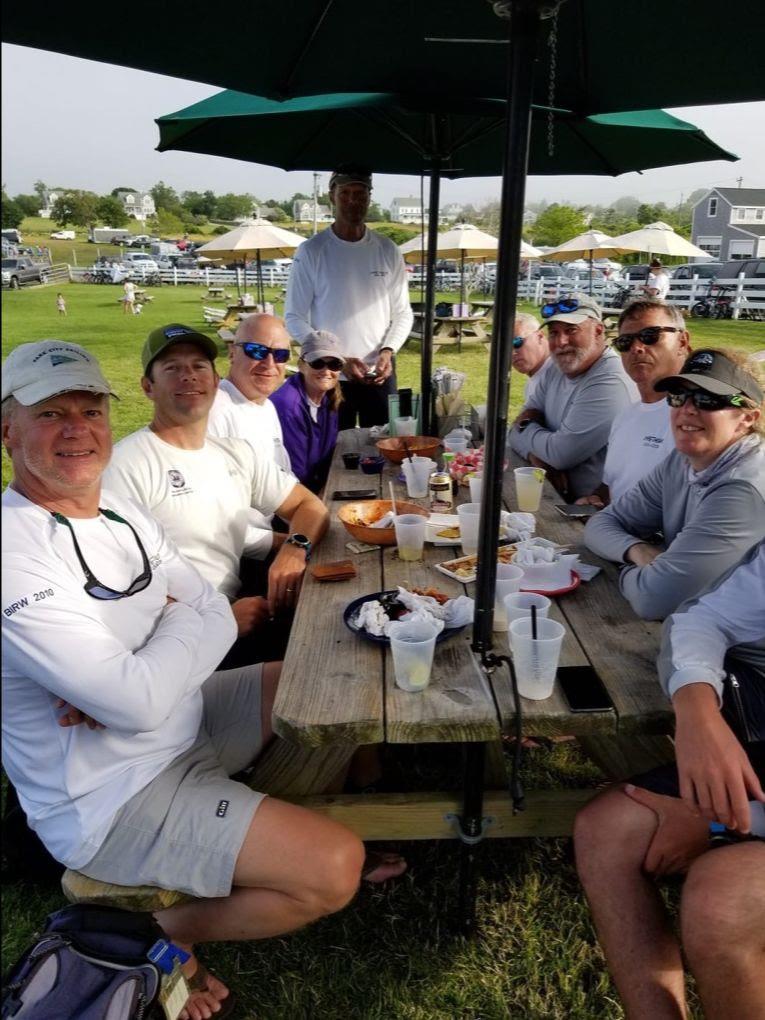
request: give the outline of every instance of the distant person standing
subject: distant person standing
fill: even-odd
[[[650,272],[644,290],[645,294],[650,297],[662,300],[666,299],[669,289],[669,277],[664,268],[660,259],[656,258],[650,262]]]
[[[124,283],[123,288],[124,292],[123,303],[123,310],[124,314],[134,314],[135,310],[135,285],[128,278]]]
[[[57,293],[56,304],[59,315],[67,316],[67,311],[65,299],[62,293]]]
[[[302,344],[315,330],[327,330],[338,336],[344,361],[342,384],[343,402],[339,411],[339,429],[355,427],[357,416],[362,427],[388,423],[388,395],[396,392],[394,355],[408,337],[413,320],[404,261],[393,242],[367,228],[364,221],[369,207],[372,182],[370,170],[348,164],[338,167],[330,178],[329,194],[336,218],[330,227],[304,242],[297,250],[288,283],[285,312],[287,331]]]

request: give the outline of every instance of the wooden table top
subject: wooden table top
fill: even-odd
[[[507,728],[514,716],[510,678],[504,668],[487,677],[470,648],[470,628],[437,646],[430,685],[422,693],[410,694],[395,687],[389,650],[355,636],[343,623],[343,610],[352,599],[404,585],[434,586],[445,593],[474,595],[475,584],[465,586],[432,569],[434,564],[461,555],[461,548],[426,545],[424,561],[412,563],[399,560],[394,546],[356,555],[345,547],[351,537],[336,516],[341,504],[330,499],[334,490],[372,488],[388,499],[388,483],[393,479],[397,498],[407,498],[397,466],[387,466],[381,477],[344,469],[340,455],[349,440],[341,434],[326,488],[331,527],[312,559],[312,565],[350,557],[359,575],[350,581],[319,583],[306,572],[274,708],[274,728],[285,740],[312,747],[342,744],[494,741],[500,737],[495,698]],[[568,734],[583,735],[669,731],[671,710],[659,687],[655,667],[660,625],[639,620],[619,593],[616,569],[581,547],[583,524],[565,519],[553,509],[558,495],[547,484],[537,520],[537,533],[579,551],[583,560],[604,567],[598,577],[555,601],[550,615],[568,628],[559,665],[593,665],[608,689],[614,711],[572,714],[558,688],[546,701],[523,700],[524,732],[540,735]],[[506,509],[517,510],[511,471],[503,493]],[[506,635],[496,634],[495,652],[507,653]]]

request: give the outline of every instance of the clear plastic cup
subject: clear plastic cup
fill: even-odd
[[[524,572],[522,568],[509,564],[499,563],[497,567],[495,590],[495,601],[493,617],[493,631],[498,632],[503,632],[507,630],[508,624],[504,608],[504,597],[510,594],[518,592]]]
[[[472,503],[480,503],[482,498],[483,482],[483,477],[481,472],[468,476],[468,480],[470,492],[470,499]]]
[[[436,468],[435,462],[428,458],[414,457],[410,460],[403,460],[402,468],[406,483],[408,497],[413,498],[424,498],[428,497],[430,475]]]
[[[416,419],[412,416],[407,416],[403,417],[398,417],[394,419],[395,423],[396,436],[415,436],[417,424]]]
[[[481,504],[472,502],[463,504],[457,507],[457,512],[459,519],[460,536],[463,555],[471,555],[477,553]]]
[[[537,639],[532,639],[532,621],[530,616],[513,620],[509,628],[509,638],[512,645],[513,657],[519,692],[522,696],[534,700],[543,700],[550,697],[553,691],[557,669],[565,628],[556,621],[545,618],[537,618]]]
[[[394,516],[394,525],[398,550],[398,555],[401,560],[413,561],[422,560],[427,522],[427,517],[414,514],[404,514]]]
[[[505,595],[502,601],[507,630],[514,620],[526,617],[530,618],[532,605],[537,608],[537,618],[547,618],[551,602],[546,596],[534,593],[519,591]]]
[[[517,503],[520,511],[533,513],[539,509],[546,473],[544,469],[533,467],[524,467],[514,469]]]
[[[450,437],[443,438],[443,446],[445,450],[455,453],[465,453],[468,447],[468,440],[464,438]]]
[[[389,627],[389,639],[393,659],[395,683],[401,689],[408,692],[419,692],[429,685],[436,639],[438,631],[434,625],[425,621],[397,621]]]

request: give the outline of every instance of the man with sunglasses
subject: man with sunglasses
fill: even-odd
[[[186,892],[194,899],[156,913],[168,937],[192,954],[194,942],[263,938],[289,931],[344,906],[357,889],[364,852],[361,842],[345,828],[301,808],[267,798],[228,777],[247,767],[270,738],[271,706],[279,675],[278,663],[214,673],[237,633],[229,603],[184,559],[153,517],[133,502],[101,487],[101,475],[110,455],[109,387],[95,359],[78,344],[49,340],[19,345],[5,361],[2,384],[2,438],[13,465],[13,481],[3,494],[3,764],[32,827],[58,861],[97,880],[130,886],[153,885]],[[196,1019],[230,1013],[231,994],[192,955],[183,968],[194,987],[185,1012]]]
[[[118,442],[104,480],[110,488],[148,507],[183,553],[209,582],[231,600],[240,639],[227,663],[261,661],[284,653],[268,642],[272,630],[263,629],[272,618],[294,609],[311,550],[327,529],[328,513],[319,499],[266,456],[258,456],[244,439],[214,437],[207,434],[208,416],[220,382],[213,362],[218,349],[210,338],[178,323],[152,330],[144,344],[142,388],[155,407],[151,424]],[[267,596],[241,591],[240,560],[252,550],[253,509],[264,515],[275,514],[289,524],[290,532],[269,567]],[[260,553],[260,515],[255,552]]]
[[[590,519],[585,530],[585,542],[597,555],[623,564],[619,587],[639,617],[661,620],[677,609],[678,605],[710,585],[765,536],[765,452],[761,438],[763,389],[755,367],[739,352],[709,348],[696,351],[685,361],[681,372],[654,383],[654,388],[668,397],[674,446],[669,455],[621,497]]]
[[[607,347],[600,306],[589,295],[577,293],[543,306],[542,313],[553,363],[516,419],[509,436],[509,443],[514,451],[536,466],[545,468],[551,481],[568,502],[590,494],[601,484],[608,437],[614,417],[637,398],[635,386],[625,373],[617,355]]]
[[[623,367],[638,388],[640,399],[620,412],[614,420],[610,433],[604,467],[602,485],[592,494],[576,501],[581,504],[588,504],[601,508],[627,491],[668,455],[673,448],[669,409],[663,394],[654,390],[654,384],[667,376],[679,373],[690,352],[688,335],[681,310],[656,299],[645,298],[634,301],[621,313],[618,325],[619,334],[612,345],[621,354]]]
[[[404,261],[394,242],[364,226],[370,201],[373,177],[368,169],[349,164],[338,167],[330,177],[329,194],[336,218],[330,227],[304,242],[295,254],[287,290],[285,317],[289,333],[301,343],[315,330],[326,330],[338,336],[345,361],[342,383],[343,401],[339,411],[339,429],[354,428],[358,416],[361,427],[388,424],[388,395],[396,392],[394,356],[411,332],[413,318]]]
[[[514,328],[512,363],[512,369],[528,377],[524,393],[524,403],[528,404],[532,401],[534,394],[546,372],[552,364],[548,341],[536,317],[528,313],[519,313],[516,317]]]

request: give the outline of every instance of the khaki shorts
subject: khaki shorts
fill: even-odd
[[[262,663],[212,674],[203,686],[204,712],[196,742],[118,811],[108,835],[92,860],[79,871],[94,879],[126,886],[146,885],[181,891],[197,897],[224,897],[230,894],[236,860],[254,815],[265,796],[228,777],[250,766],[262,747],[261,709]]]

